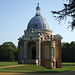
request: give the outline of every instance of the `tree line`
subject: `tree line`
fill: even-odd
[[[0,46],[0,61],[17,61],[18,59],[18,50],[16,46],[11,42],[5,42],[1,45]]]
[[[65,42],[64,41],[61,45],[61,50],[62,62],[75,62],[75,41],[70,42],[72,43]]]

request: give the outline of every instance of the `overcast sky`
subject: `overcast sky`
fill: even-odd
[[[51,30],[54,32],[51,34],[56,35],[54,34],[59,34],[63,37],[62,42],[68,42],[75,41],[75,29],[72,33],[70,27],[68,30],[67,28],[68,24],[67,21],[71,21],[71,18],[67,18],[67,20],[66,21],[62,21],[60,25],[59,25],[57,21],[56,22],[54,18],[53,17],[53,13],[52,15],[51,10],[60,10],[64,7],[63,4],[64,3],[68,2],[65,0],[66,1],[60,0],[0,0],[0,45],[5,42],[9,42],[7,41],[13,42],[17,47],[18,43],[18,40],[16,40],[24,34],[24,30],[28,29],[27,28],[27,26],[31,18],[35,16],[37,3],[39,3],[41,8],[41,14],[47,21],[49,25],[50,30]]]

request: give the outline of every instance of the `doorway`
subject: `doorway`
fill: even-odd
[[[33,60],[31,59],[36,59],[36,43],[32,41],[31,41],[29,42],[28,43],[28,51],[27,52],[28,56],[27,54],[28,58],[28,59]]]
[[[36,59],[36,48],[34,46],[32,49],[32,59]]]
[[[57,67],[57,60],[56,62],[56,69]]]

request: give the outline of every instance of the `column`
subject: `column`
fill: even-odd
[[[24,44],[24,59],[27,59],[27,41],[25,39]]]

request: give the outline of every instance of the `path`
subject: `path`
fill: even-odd
[[[0,67],[0,68],[4,68],[15,67],[19,66],[30,65],[28,64],[20,64],[22,65],[17,65],[5,66]]]

